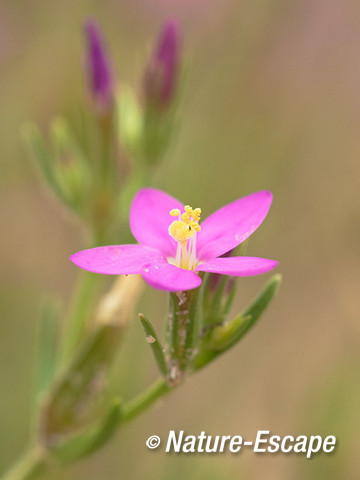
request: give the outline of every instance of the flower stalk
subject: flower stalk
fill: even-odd
[[[183,380],[185,372],[188,366],[192,351],[188,347],[189,342],[188,337],[188,331],[191,320],[190,317],[190,308],[194,290],[184,292],[179,292],[170,294],[171,299],[167,327],[167,336],[166,355],[169,368],[168,384],[175,385],[179,383]]]

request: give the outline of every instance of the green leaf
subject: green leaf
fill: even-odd
[[[59,344],[59,307],[57,302],[53,299],[48,299],[43,304],[40,315],[40,322],[37,343],[36,353],[34,365],[34,377],[31,419],[34,434],[36,434],[39,411],[39,405],[46,391],[55,377],[57,365],[57,355]]]
[[[95,307],[95,301],[98,297],[98,289],[101,282],[101,276],[91,272],[85,271],[80,271],[74,293],[73,300],[70,305],[69,316],[64,332],[59,350],[59,364],[61,365],[68,361],[74,354],[74,353],[79,346],[85,334],[86,326],[92,311]]]
[[[102,402],[104,392],[107,386],[110,370],[114,357],[117,352],[123,329],[117,325],[104,324],[98,326],[83,342],[75,356],[58,378],[48,395],[41,410],[40,422],[41,426],[40,430],[42,442],[51,449],[66,443],[67,439],[94,422]]]
[[[56,366],[59,332],[59,309],[56,301],[48,299],[44,303],[41,314],[41,319],[38,344],[35,375],[36,379],[36,395],[42,394],[50,384],[54,377]]]
[[[193,368],[197,370],[203,367],[213,360],[219,355],[225,352],[240,341],[244,336],[256,323],[272,300],[279,287],[281,280],[281,275],[276,274],[268,281],[264,288],[257,297],[244,312],[238,315],[231,321],[219,326],[214,326],[214,328],[208,331],[204,338],[198,354],[195,358],[193,364]]]
[[[90,200],[92,184],[92,174],[90,170],[89,162],[77,141],[68,123],[63,119],[59,117],[54,119],[51,125],[51,133],[54,152],[54,168],[58,184],[66,197],[69,204],[76,213],[83,216],[87,209]]]
[[[241,315],[244,320],[242,324],[237,332],[228,348],[229,348],[240,340],[255,324],[260,318],[263,313],[272,300],[278,289],[280,285],[281,279],[281,274],[276,274],[268,281],[264,288],[257,297]]]
[[[51,124],[51,131],[55,147],[60,148],[64,154],[71,154],[77,160],[79,164],[86,166],[88,162],[87,158],[86,158],[82,149],[79,145],[73,133],[67,120],[61,117],[56,117]]]
[[[121,417],[121,410],[122,400],[115,398],[111,403],[100,422],[95,425],[88,428],[80,434],[70,438],[63,444],[60,447],[53,450],[54,455],[64,463],[69,463],[84,457],[100,449],[108,442],[115,432],[119,424],[119,421]]]
[[[29,123],[22,128],[22,135],[29,149],[30,155],[34,162],[40,170],[44,177],[48,186],[64,203],[68,203],[67,199],[58,182],[54,168],[54,160],[47,148],[39,129],[35,124]]]
[[[151,323],[143,314],[139,314],[138,316],[141,323],[144,329],[146,337],[147,342],[151,348],[158,367],[162,375],[166,377],[169,372],[164,353],[163,348],[159,340],[155,330]]]

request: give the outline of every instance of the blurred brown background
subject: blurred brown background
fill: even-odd
[[[125,479],[156,478],[233,479],[248,478],[285,479],[359,479],[358,434],[360,425],[359,222],[360,182],[360,9],[357,1],[213,0],[122,0],[101,2],[84,1],[0,1],[0,145],[1,159],[0,194],[1,236],[0,313],[0,471],[12,463],[26,447],[28,441],[31,380],[39,306],[44,295],[57,294],[66,305],[78,271],[66,258],[83,246],[82,231],[45,192],[25,152],[19,132],[24,120],[33,119],[44,128],[58,112],[78,123],[80,105],[84,101],[82,64],[83,44],[82,22],[89,16],[97,18],[106,35],[119,81],[137,82],[147,50],[167,15],[177,15],[183,27],[188,69],[184,100],[180,110],[181,127],[176,143],[156,177],[157,185],[191,204],[200,205],[206,214],[246,193],[265,188],[273,191],[275,200],[267,220],[251,239],[248,254],[278,259],[284,280],[281,291],[260,323],[241,344],[150,411],[122,430],[111,444],[90,459],[50,477],[56,479]],[[145,441],[152,433],[165,437],[170,429],[182,429],[189,433],[238,434],[254,439],[257,429],[269,429],[275,434],[336,434],[339,443],[334,455],[319,455],[311,460],[295,455],[256,455],[246,450],[239,455],[165,455],[163,451],[146,450]],[[121,381],[129,381],[124,393],[135,392],[155,378],[155,368],[135,317],[119,362],[118,392],[122,392]],[[147,290],[140,306],[160,327],[166,306],[166,294]],[[234,314],[250,299],[266,278],[241,279]],[[126,363],[136,355],[132,372]]]

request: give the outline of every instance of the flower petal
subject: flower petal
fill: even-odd
[[[81,251],[74,254],[69,258],[73,263],[81,268],[95,273],[119,275],[122,274],[136,274],[141,273],[143,266],[151,263],[165,261],[160,252],[152,248],[140,245],[131,244],[129,245],[119,245],[98,247]]]
[[[260,191],[237,200],[219,209],[201,223],[201,231],[198,235],[197,240],[197,256],[199,260],[206,260],[217,257],[229,251],[244,241],[256,230],[266,217],[272,201],[272,194],[268,191]]]
[[[150,188],[146,188],[139,191],[133,200],[130,211],[130,228],[135,239],[141,244],[156,248],[166,256],[174,256],[176,251],[177,242],[168,234],[168,229],[173,219],[169,214],[170,210],[176,208],[182,210],[184,206],[177,199],[159,190]]]
[[[143,277],[150,286],[162,290],[173,292],[189,290],[198,287],[201,283],[201,279],[197,274],[190,270],[182,269],[166,262],[167,263],[152,264],[146,265],[141,272]]]
[[[196,271],[202,271],[235,276],[251,276],[266,273],[274,268],[278,265],[278,261],[263,258],[239,256],[241,257],[227,257],[217,258],[200,264],[196,269]]]

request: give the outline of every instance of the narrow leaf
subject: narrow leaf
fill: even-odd
[[[31,157],[42,173],[50,189],[54,191],[60,199],[67,203],[68,203],[66,198],[58,183],[54,169],[54,164],[52,156],[49,152],[42,137],[40,130],[35,125],[30,123],[24,127],[22,133],[29,150]]]
[[[257,297],[242,314],[237,315],[233,320],[220,326],[210,330],[204,338],[199,353],[194,360],[193,364],[193,368],[197,370],[203,367],[237,343],[253,327],[272,300],[279,287],[281,280],[281,275],[276,274],[268,281],[264,288]]]
[[[40,315],[40,323],[37,338],[36,355],[34,365],[34,376],[31,418],[34,435],[36,431],[39,413],[39,405],[46,391],[55,377],[57,365],[57,357],[59,333],[59,310],[57,302],[52,299],[47,299],[43,304]]]
[[[239,341],[255,324],[259,319],[265,310],[272,300],[279,287],[281,280],[281,275],[276,273],[267,283],[264,288],[257,297],[241,315],[243,321],[240,325],[232,340],[229,344],[227,348],[229,348]]]
[[[81,214],[84,206],[88,201],[90,193],[92,179],[88,161],[78,143],[68,123],[63,118],[56,118],[51,125],[51,132],[54,154],[54,169],[56,174],[57,182],[64,193],[70,204],[77,213]]]
[[[159,340],[155,330],[151,323],[143,314],[139,314],[139,319],[143,327],[146,336],[146,340],[151,348],[158,367],[162,375],[166,377],[169,372],[164,353],[163,348]]]
[[[38,344],[35,377],[36,375],[36,396],[44,392],[50,384],[54,376],[56,365],[59,331],[59,314],[58,307],[55,301],[49,299],[44,303],[41,315],[41,320]]]

